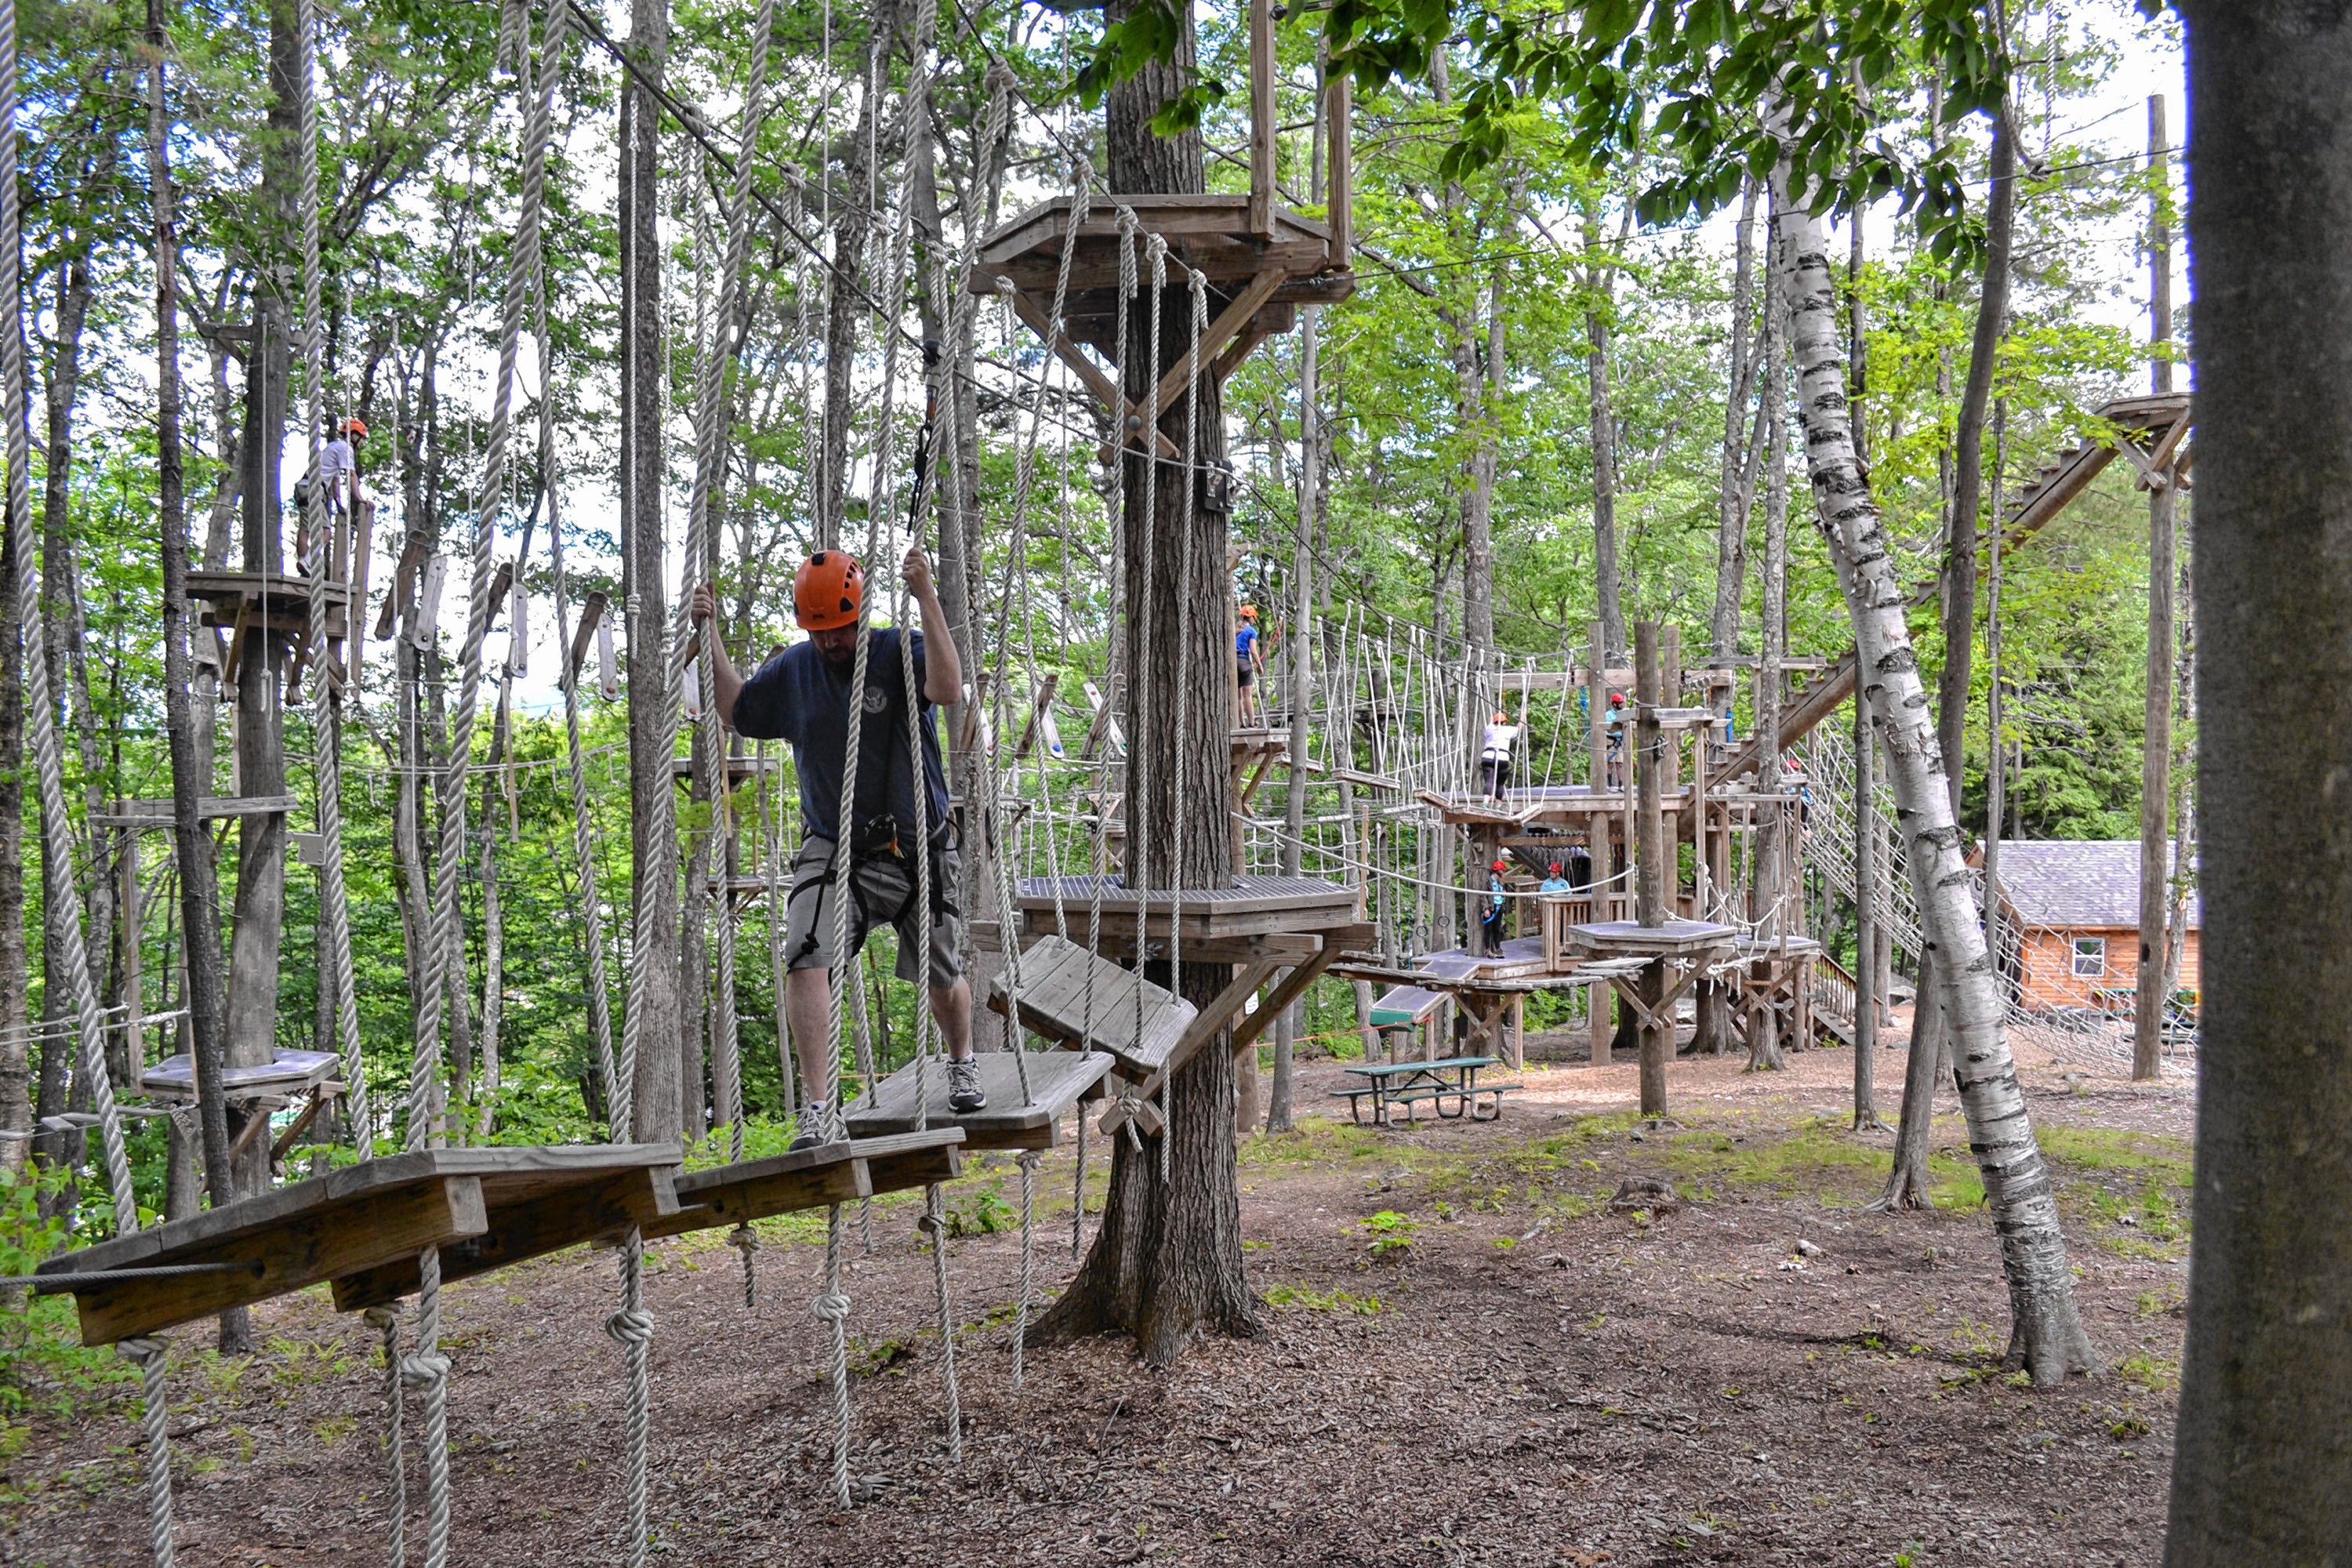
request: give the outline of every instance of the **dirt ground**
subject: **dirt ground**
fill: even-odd
[[[1264,1563],[1268,1564],[2142,1564],[2158,1560],[2182,1323],[2192,1097],[2184,1079],[2138,1089],[2111,1073],[2021,1048],[2036,1124],[2058,1167],[2084,1319],[2108,1370],[2051,1391],[2022,1386],[1999,1366],[2009,1316],[1994,1245],[1956,1113],[1938,1121],[1935,1210],[1890,1215],[1861,1212],[1885,1171],[1887,1136],[1851,1132],[1851,1052],[1803,1052],[1784,1074],[1744,1075],[1736,1060],[1683,1059],[1671,1071],[1674,1125],[1636,1125],[1633,1066],[1533,1068],[1500,1121],[1384,1131],[1322,1118],[1337,1064],[1301,1069],[1302,1131],[1249,1143],[1242,1165],[1248,1273],[1263,1301],[1261,1339],[1202,1343],[1174,1370],[1154,1373],[1114,1340],[1031,1352],[1024,1386],[1011,1386],[1010,1320],[1019,1281],[1018,1176],[1008,1156],[975,1157],[949,1198],[964,1460],[948,1465],[932,1268],[904,1197],[875,1205],[872,1257],[850,1248],[856,1508],[835,1510],[821,1334],[808,1310],[823,1251],[817,1216],[767,1226],[756,1309],[745,1310],[738,1257],[710,1236],[652,1248],[656,1561],[683,1564]],[[457,1563],[611,1563],[621,1527],[622,1385],[610,1256],[576,1253],[455,1287],[446,1297]],[[256,1309],[261,1354],[223,1363],[195,1328],[174,1333],[173,1426],[183,1563],[298,1565],[383,1561],[381,1370],[372,1335],[312,1292]],[[116,1565],[147,1560],[132,1409],[38,1423],[5,1467],[0,1563]],[[1071,1161],[1066,1149],[1045,1163],[1037,1267],[1041,1293],[1067,1279]],[[1610,1206],[1628,1177],[1671,1182],[1675,1201]],[[1877,1074],[1890,1119],[1905,1058],[1887,1051]]]

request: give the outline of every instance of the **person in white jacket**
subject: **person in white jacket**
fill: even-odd
[[[1506,713],[1497,710],[1486,727],[1481,759],[1481,768],[1486,795],[1496,801],[1503,799],[1510,780],[1513,748],[1522,726],[1509,723]]]

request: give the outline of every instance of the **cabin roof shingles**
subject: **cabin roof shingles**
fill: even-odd
[[[2003,899],[2022,923],[2042,927],[2137,930],[2138,924],[2139,846],[2137,840],[2057,841],[2001,841],[1999,869]],[[2193,890],[2186,905],[2189,928],[2201,927],[2200,901]]]

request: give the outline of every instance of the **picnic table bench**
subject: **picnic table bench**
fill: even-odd
[[[1406,1110],[1408,1125],[1414,1121],[1418,1103],[1430,1100],[1440,1118],[1453,1120],[1467,1114],[1475,1121],[1495,1120],[1500,1116],[1503,1095],[1520,1086],[1513,1084],[1479,1084],[1478,1072],[1499,1062],[1496,1057],[1477,1056],[1351,1067],[1344,1070],[1368,1080],[1365,1084],[1330,1090],[1332,1097],[1348,1099],[1352,1121],[1361,1124],[1364,1100],[1370,1100],[1372,1121],[1378,1125],[1393,1125],[1391,1110],[1401,1106]]]

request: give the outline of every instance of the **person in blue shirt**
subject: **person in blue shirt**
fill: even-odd
[[[864,569],[845,551],[818,551],[794,576],[793,614],[809,638],[772,657],[748,679],[739,675],[715,629],[715,601],[707,584],[695,590],[692,614],[706,630],[719,718],[740,735],[790,742],[798,772],[804,843],[793,866],[787,911],[785,1012],[807,1100],[794,1148],[845,1139],[838,1109],[824,1099],[833,1044],[829,971],[858,952],[874,925],[890,923],[898,933],[897,974],[908,982],[923,980],[950,1056],[947,1075],[950,1110],[966,1115],[986,1106],[971,1043],[971,992],[959,952],[960,912],[953,899],[958,865],[934,710],[962,697],[961,663],[937,596],[929,557],[918,544],[902,562],[901,574],[919,610],[922,632],[887,629],[871,632],[851,818],[839,823],[858,634],[866,608]],[[846,850],[850,873],[849,955],[835,952],[837,858]],[[918,909],[917,855],[929,856],[931,909]],[[917,838],[916,788],[924,792],[928,843]],[[898,638],[909,640],[914,686],[907,686]],[[920,731],[920,759],[909,743],[909,707]]]
[[[1504,913],[1507,900],[1503,875],[1508,866],[1505,860],[1498,858],[1492,863],[1487,893],[1483,902],[1480,924],[1484,955],[1490,957],[1502,957]]]
[[[1240,606],[1234,647],[1237,668],[1237,727],[1250,728],[1257,721],[1256,685],[1265,667],[1257,625],[1258,612],[1254,605],[1244,604]]]
[[[1560,862],[1549,862],[1549,874],[1538,885],[1538,892],[1544,894],[1568,893],[1571,890],[1571,885],[1562,874],[1562,868]]]

